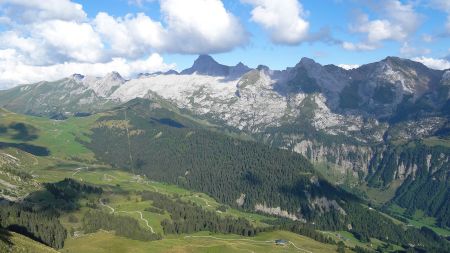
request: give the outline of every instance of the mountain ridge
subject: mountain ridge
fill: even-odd
[[[89,85],[83,84],[85,77],[77,76],[54,82],[45,82],[17,87],[0,93],[0,105],[12,111],[50,117],[56,114],[75,115],[80,112],[93,113],[109,109],[137,98],[150,99],[156,98],[171,108],[188,113],[199,120],[215,125],[222,131],[245,136],[273,147],[290,150],[302,154],[315,164],[328,168],[324,173],[329,174],[333,181],[339,184],[348,184],[352,187],[367,185],[381,191],[393,182],[406,183],[408,177],[415,179],[415,172],[431,176],[435,172],[446,173],[446,166],[435,163],[432,170],[415,160],[438,159],[436,148],[426,149],[427,154],[411,156],[410,160],[399,159],[412,151],[394,152],[395,148],[405,145],[415,145],[415,141],[426,143],[446,143],[450,135],[450,72],[430,69],[421,63],[395,57],[388,57],[378,62],[364,65],[356,69],[348,70],[332,65],[322,65],[309,58],[302,58],[295,66],[281,70],[272,70],[263,64],[254,69],[250,69],[241,63],[233,67],[220,64],[211,57],[203,55],[198,58],[192,67],[181,73],[159,73],[143,75],[136,79],[125,80],[117,74],[111,74],[105,78],[93,78]],[[232,69],[238,69],[239,78],[231,78]],[[391,160],[383,159],[382,153],[392,154]],[[350,183],[343,175],[348,174],[356,183]],[[398,185],[392,189],[389,198],[393,198]],[[450,159],[448,152],[441,152],[445,159]],[[398,197],[399,204],[406,199]]]

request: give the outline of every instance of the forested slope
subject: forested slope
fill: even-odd
[[[245,141],[227,136],[211,130],[179,114],[170,111],[151,101],[137,99],[117,108],[98,120],[92,128],[91,142],[84,144],[95,152],[97,159],[117,167],[126,169],[138,174],[143,174],[152,180],[173,183],[191,189],[207,193],[221,202],[251,211],[260,211],[295,220],[315,224],[316,228],[328,230],[348,230],[362,238],[378,238],[402,245],[412,241],[427,247],[444,247],[448,246],[437,237],[433,239],[433,232],[404,227],[396,224],[390,219],[373,210],[364,207],[359,199],[324,180],[304,157],[294,152],[272,148],[253,142]]]

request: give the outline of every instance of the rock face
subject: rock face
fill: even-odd
[[[303,219],[299,218],[294,214],[292,214],[287,211],[283,210],[279,207],[269,207],[264,204],[256,204],[254,210],[260,212],[268,214],[285,218],[296,221],[299,220],[303,222],[307,222]]]
[[[11,90],[0,92],[0,105],[17,112],[47,115],[57,112],[93,111],[113,106],[137,98],[157,98],[224,128],[246,133],[255,139],[270,145],[299,152],[314,162],[327,164],[342,174],[349,172],[362,180],[375,173],[371,168],[375,168],[374,160],[378,153],[386,150],[391,142],[399,141],[403,142],[438,135],[448,135],[450,131],[450,71],[431,70],[419,62],[393,57],[389,57],[379,62],[364,65],[356,69],[348,70],[332,65],[323,66],[311,59],[303,58],[294,67],[279,71],[262,65],[252,69],[239,62],[236,66],[222,65],[207,55],[200,55],[192,67],[180,72],[172,71],[164,73],[142,74],[137,79],[125,80],[116,72],[100,78],[77,75],[55,82],[45,82],[17,87]],[[397,174],[407,176],[408,165],[399,163]]]
[[[102,78],[94,77],[90,76],[84,77],[80,80],[83,85],[88,89],[93,90],[96,95],[100,97],[105,98],[109,96],[121,85],[127,81],[117,72],[111,72],[104,77]]]

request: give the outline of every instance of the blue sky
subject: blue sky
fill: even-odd
[[[0,86],[8,87],[20,83],[60,78],[68,73],[79,72],[83,74],[101,75],[114,70],[129,78],[140,72],[149,72],[174,68],[180,70],[189,67],[200,52],[212,54],[220,63],[233,65],[241,61],[253,68],[262,63],[274,69],[283,69],[296,64],[303,57],[312,58],[322,64],[336,64],[347,68],[380,60],[388,56],[397,56],[417,60],[433,68],[450,68],[448,58],[450,46],[450,1],[445,0],[275,0],[64,0],[2,0],[0,4],[0,77]]]
[[[411,47],[428,49],[432,52],[425,55],[435,58],[439,58],[450,55],[450,42],[449,37],[439,36],[445,32],[444,28],[448,14],[444,11],[437,10],[430,1],[399,1],[404,4],[411,4],[423,20],[417,30],[405,41],[383,41],[383,46],[375,50],[363,51],[351,51],[343,49],[340,44],[332,44],[319,41],[314,43],[304,42],[297,45],[281,45],[272,43],[261,27],[251,20],[252,5],[244,4],[238,0],[222,0],[227,10],[237,16],[250,34],[251,40],[248,44],[230,51],[213,55],[218,61],[231,65],[241,61],[253,67],[263,63],[275,69],[282,69],[294,65],[304,56],[314,59],[323,64],[354,64],[359,65],[379,60],[389,56],[396,56],[408,58],[423,56],[420,52],[413,54],[405,54],[400,50],[406,41]],[[329,29],[332,36],[338,40],[358,41],[361,35],[349,32],[348,26],[354,21],[356,12],[365,12],[375,19],[380,18],[376,11],[366,3],[370,1],[322,0],[303,0],[299,1],[307,12],[306,18],[311,25],[310,32],[318,32],[322,29]],[[129,13],[143,12],[157,20],[161,18],[158,1],[143,2],[139,4],[134,1],[121,0],[101,1],[86,1],[77,1],[82,4],[90,17],[94,18],[99,11],[104,11],[116,16],[123,16]],[[197,55],[163,54],[165,59],[169,62],[176,62],[179,69],[188,68]],[[423,41],[423,35],[435,37],[434,43],[427,43]]]

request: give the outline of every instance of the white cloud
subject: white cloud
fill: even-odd
[[[400,24],[394,24],[387,20],[376,20],[370,21],[367,15],[363,15],[365,16],[361,17],[358,23],[351,26],[350,31],[358,33],[367,33],[367,41],[370,43],[375,43],[384,40],[388,39],[399,40],[406,38],[407,34],[403,29]]]
[[[164,46],[165,51],[179,53],[188,53],[192,54],[205,53],[213,53],[229,51],[235,47],[241,45],[247,41],[247,34],[235,16],[226,10],[223,4],[220,0],[160,0],[161,10],[165,23],[167,23],[167,40]]]
[[[349,50],[372,50],[381,47],[384,40],[404,41],[412,34],[416,31],[422,20],[421,16],[417,13],[415,11],[412,4],[404,4],[398,0],[383,0],[378,2],[378,5],[373,10],[379,14],[380,18],[371,20],[367,14],[359,14],[354,24],[351,24],[349,28],[351,32],[365,35],[365,37],[362,42],[356,44],[348,42],[349,44],[343,43],[343,48]]]
[[[241,0],[245,3],[249,3],[254,7],[251,13],[251,20],[260,25],[268,32],[272,41],[279,44],[289,44],[294,45],[306,40],[308,36],[309,24],[305,19],[305,14],[302,6],[300,2],[296,0],[279,0],[275,1],[269,0]]]
[[[95,29],[107,42],[110,46],[112,55],[117,55],[131,57],[135,57],[150,51],[193,54],[213,53],[224,52],[231,50],[236,47],[244,44],[247,40],[247,35],[237,18],[226,10],[223,4],[220,0],[160,0],[161,12],[165,25],[160,22],[154,20],[142,13],[135,15],[128,15],[122,18],[115,18],[106,13],[99,13],[96,17],[93,22]]]
[[[360,67],[360,65],[354,64],[339,64],[338,66],[344,69],[348,70],[355,69],[359,67]]]
[[[140,60],[129,60],[122,58],[115,58],[110,61],[103,63],[85,63],[69,62],[45,66],[30,65],[20,61],[16,51],[13,49],[0,50],[0,88],[6,88],[14,86],[18,84],[32,83],[44,80],[52,81],[67,77],[74,73],[81,73],[86,75],[103,76],[112,71],[117,71],[122,75],[127,78],[142,72],[147,72],[164,71],[175,68],[175,64],[168,64],[164,63],[163,58],[158,54],[151,54],[148,58]]]
[[[153,49],[161,48],[163,44],[164,36],[165,31],[159,22],[156,22],[147,16],[141,13],[135,16],[129,15],[123,18],[115,18],[103,12],[100,12],[93,21],[94,27],[95,29],[109,45],[112,55],[117,56],[137,57]]]
[[[52,58],[56,55],[54,53],[48,46],[44,45],[42,39],[31,37],[26,37],[21,34],[17,31],[7,31],[0,34],[0,50],[12,49],[16,52],[15,56],[22,62],[27,64],[40,65],[46,65],[54,63],[56,60]]]
[[[412,58],[412,60],[423,63],[425,65],[430,68],[435,69],[441,70],[450,69],[450,61],[443,59],[437,59],[428,57],[424,57],[422,56],[423,57],[418,57]]]
[[[1,10],[6,16],[18,23],[31,23],[55,19],[70,21],[78,20],[77,21],[85,20],[87,16],[80,4],[74,3],[69,0],[0,0]]]
[[[108,72],[117,71],[126,76],[139,72],[166,70],[173,67],[164,63],[158,53],[164,52],[194,54],[226,52],[247,42],[248,34],[234,15],[227,11],[221,0],[159,0],[162,21],[156,21],[142,13],[126,15],[122,17],[114,17],[106,13],[100,12],[93,19],[89,19],[82,6],[69,0],[0,0],[0,24],[4,26],[0,33],[0,84],[24,83],[41,80],[53,80],[77,72],[84,74],[102,75]],[[152,0],[143,0],[135,2],[139,4]],[[142,56],[153,55],[143,61]]]
[[[47,64],[56,60],[61,62],[73,60],[83,62],[92,62],[103,61],[117,57],[123,57],[137,59],[143,55],[155,52],[183,53],[190,54],[216,53],[229,51],[238,46],[244,45],[247,41],[248,34],[235,16],[227,11],[221,0],[159,0],[161,16],[164,23],[154,20],[143,13],[135,14],[129,14],[123,17],[115,17],[103,12],[98,13],[93,20],[88,20],[82,6],[67,0],[51,0],[47,1],[27,0],[0,0],[0,5],[4,18],[1,22],[6,22],[19,38],[30,41],[49,54],[41,60],[38,64]],[[17,15],[27,13],[24,17],[16,20]],[[11,34],[3,33],[3,38]],[[8,47],[0,45],[0,49]],[[29,55],[22,52],[22,56]]]
[[[41,39],[43,45],[47,47],[48,50],[58,55],[61,60],[73,60],[81,62],[96,62],[101,60],[102,58],[103,43],[98,35],[88,23],[79,23],[68,21],[56,20],[52,20],[36,24],[32,26],[32,32],[35,38]]]
[[[28,64],[45,65],[67,61],[94,62],[100,61],[103,57],[103,43],[98,35],[88,23],[81,23],[59,20],[50,20],[39,23],[22,26],[20,30],[11,30],[0,33],[0,49],[16,49],[22,60]]]

